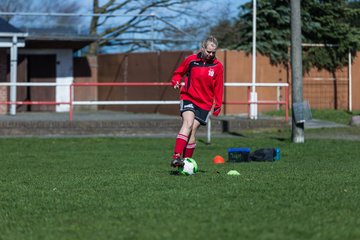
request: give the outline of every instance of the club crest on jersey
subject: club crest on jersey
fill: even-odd
[[[214,76],[214,69],[209,69],[208,75],[212,77]]]

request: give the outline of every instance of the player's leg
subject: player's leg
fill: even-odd
[[[195,114],[192,109],[185,109],[181,106],[182,120],[182,125],[178,134],[175,142],[174,153],[172,157],[171,164],[174,167],[181,166],[183,163],[181,156],[188,142],[190,133],[192,130],[195,118]]]
[[[189,137],[188,143],[185,148],[183,156],[185,158],[190,158],[192,157],[196,147],[196,133],[198,129],[200,126],[200,122],[197,120],[195,120]]]
[[[184,158],[189,157],[187,158],[191,158],[192,157],[196,147],[196,135],[198,128],[199,130],[200,125],[202,125],[206,126],[210,116],[210,112],[206,110],[204,110],[196,106],[195,107],[195,121],[194,121],[187,145],[184,152]]]

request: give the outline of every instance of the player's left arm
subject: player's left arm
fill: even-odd
[[[221,64],[218,71],[217,72],[215,77],[214,90],[214,103],[215,101],[213,113],[214,116],[218,116],[221,110],[223,100],[224,82],[224,73],[222,64]]]

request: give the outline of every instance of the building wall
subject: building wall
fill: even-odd
[[[65,84],[70,84],[72,83],[74,79],[73,74],[74,73],[73,66],[73,53],[72,49],[60,49],[55,51],[56,57],[56,83]],[[59,102],[69,102],[70,94],[70,90],[68,86],[57,86],[56,89],[56,101]],[[69,104],[59,104],[61,105],[56,105],[56,112],[68,112],[69,110]]]
[[[69,84],[73,82],[73,57],[71,49],[21,49],[18,53],[28,59],[27,73],[31,74],[25,77],[24,81],[33,82],[52,82],[62,84]],[[70,91],[69,86],[62,86],[60,85],[55,87],[31,87],[31,96],[29,100],[34,101],[68,102],[64,104],[52,105],[39,105],[39,107],[32,105],[30,111],[50,111],[65,112],[69,111],[69,103]]]

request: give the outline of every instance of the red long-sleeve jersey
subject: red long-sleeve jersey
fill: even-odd
[[[186,58],[174,72],[172,79],[172,85],[174,86],[184,78],[184,85],[181,86],[180,95],[180,100],[189,100],[202,109],[210,111],[214,105],[213,113],[216,117],[219,113],[222,105],[224,84],[223,81],[223,76],[224,72],[222,63],[215,58],[215,59],[210,62],[203,61],[200,53],[194,54]]]

